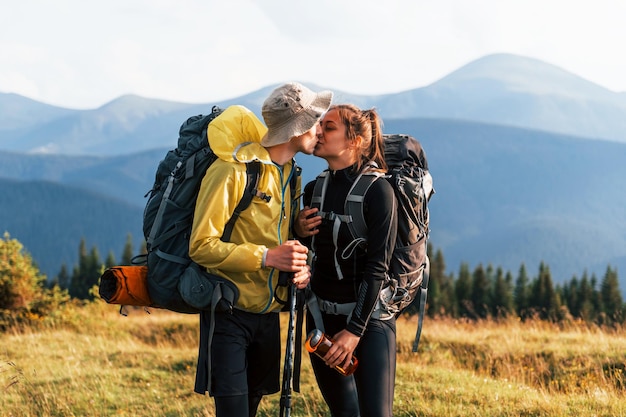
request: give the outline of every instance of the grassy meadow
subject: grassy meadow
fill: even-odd
[[[426,319],[418,354],[411,351],[417,320],[401,318],[398,324],[398,361],[394,410],[396,416],[626,416],[626,335],[620,330],[605,330],[579,323],[558,326],[539,321],[469,322],[446,319]],[[118,315],[118,307],[96,302],[87,306],[60,311],[57,317],[28,328],[16,328],[0,334],[0,417],[83,416],[214,416],[211,398],[193,393],[197,347],[197,316],[179,314],[158,310],[129,309],[127,316]],[[292,416],[327,416],[328,411],[317,389],[307,355],[303,356],[300,393],[293,393]],[[258,416],[278,416],[280,393],[263,398]],[[287,314],[283,314],[283,323],[286,329]]]

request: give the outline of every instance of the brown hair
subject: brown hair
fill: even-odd
[[[342,123],[346,126],[346,137],[350,140],[355,140],[359,135],[362,139],[357,160],[357,171],[360,171],[365,164],[371,161],[375,162],[380,170],[387,171],[387,166],[384,157],[384,146],[382,132],[382,120],[374,109],[362,110],[352,104],[340,104],[332,105],[329,110],[337,110]]]

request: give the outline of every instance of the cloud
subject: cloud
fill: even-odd
[[[44,102],[78,108],[96,107],[121,95],[131,93],[154,98],[201,103],[234,97],[275,83],[297,80],[358,94],[380,94],[401,91],[428,85],[469,62],[490,53],[507,52],[541,59],[615,90],[626,90],[626,60],[621,51],[621,40],[626,38],[626,26],[620,21],[626,14],[626,5],[617,0],[598,0],[593,3],[533,0],[519,1],[475,0],[471,2],[453,1],[356,0],[301,2],[282,0],[108,0],[104,2],[23,0],[4,4],[0,25],[0,91],[18,93]]]

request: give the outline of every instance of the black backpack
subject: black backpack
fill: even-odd
[[[189,242],[195,206],[200,185],[207,169],[217,158],[209,146],[207,135],[207,126],[223,111],[215,106],[210,114],[193,116],[183,123],[180,128],[177,148],[170,150],[159,164],[156,172],[154,186],[148,194],[149,199],[144,210],[143,221],[143,230],[147,246],[147,286],[153,306],[183,313],[197,313],[208,308],[221,308],[215,303],[222,303],[222,308],[228,308],[236,303],[238,292],[236,286],[227,280],[210,274],[189,258]],[[260,163],[256,161],[246,164],[247,172],[247,181],[246,190],[232,217],[226,226],[222,240],[228,241],[234,225],[241,212],[248,207],[255,195],[260,171]]]
[[[434,191],[426,157],[421,144],[410,135],[384,135],[385,159],[388,166],[387,175],[365,168],[354,183],[346,199],[343,216],[339,216],[341,221],[346,223],[356,243],[362,245],[366,244],[367,228],[364,218],[362,199],[373,182],[382,177],[389,181],[393,187],[397,202],[398,228],[395,248],[390,267],[379,298],[380,318],[385,319],[396,317],[412,303],[419,292],[420,296],[419,305],[420,309],[418,327],[412,351],[417,351],[424,316],[429,276],[429,260],[427,254],[427,240],[430,233],[428,203]],[[327,170],[316,178],[311,205],[320,209],[319,215],[326,215],[322,210],[327,178]]]

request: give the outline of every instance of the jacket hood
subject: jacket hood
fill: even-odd
[[[271,162],[269,155],[265,148],[259,144],[261,139],[268,130],[254,113],[245,107],[240,105],[229,106],[226,110],[225,110],[209,124],[207,132],[208,140],[210,146],[214,153],[221,159],[228,162],[249,162],[255,160],[259,160],[265,163]]]

